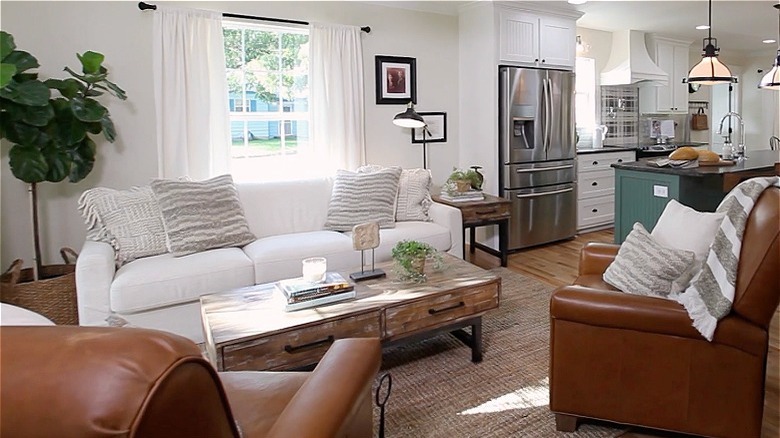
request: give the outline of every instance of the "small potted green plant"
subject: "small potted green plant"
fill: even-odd
[[[433,260],[437,269],[441,268],[442,258],[438,251],[429,244],[412,240],[404,240],[397,243],[392,250],[392,256],[394,260],[398,265],[400,269],[400,274],[402,278],[412,280],[418,282],[423,282],[426,278],[424,271],[426,262],[429,259]]]
[[[479,166],[472,166],[472,168],[465,171],[454,167],[452,172],[448,178],[447,183],[454,187],[457,192],[466,192],[472,190],[480,190],[483,182],[483,176],[478,172]]]

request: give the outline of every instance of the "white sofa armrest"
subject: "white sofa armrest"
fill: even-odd
[[[110,317],[110,289],[116,270],[114,249],[107,243],[92,241],[85,241],[76,263],[76,285],[79,319],[80,325],[98,325],[103,326],[107,325],[106,318]]]
[[[451,246],[448,253],[460,258],[463,258],[463,233],[462,216],[459,209],[441,203],[433,202],[429,210],[429,215],[432,221],[449,229],[450,230]]]

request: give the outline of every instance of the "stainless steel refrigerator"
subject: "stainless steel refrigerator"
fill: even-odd
[[[513,250],[569,238],[576,234],[576,182],[575,152],[574,73],[564,71],[511,67],[501,66],[499,72],[499,194],[512,202],[508,249]]]

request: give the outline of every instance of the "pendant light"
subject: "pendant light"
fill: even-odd
[[[683,83],[696,83],[704,85],[713,85],[721,83],[731,83],[736,82],[736,78],[733,77],[729,68],[718,59],[718,55],[720,50],[717,46],[717,39],[711,37],[712,17],[712,0],[709,0],[709,22],[708,37],[703,40],[702,60],[690,70],[687,78],[683,79]]]
[[[778,44],[777,57],[776,57],[772,68],[760,81],[757,88],[775,90],[780,90],[780,3],[773,5],[778,11]]]

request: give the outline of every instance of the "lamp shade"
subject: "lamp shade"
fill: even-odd
[[[690,83],[696,83],[704,85],[714,85],[722,83],[736,82],[729,68],[718,59],[717,48],[709,42],[705,48],[702,60],[691,69],[685,82]]]
[[[413,103],[409,102],[408,106],[405,112],[400,113],[394,116],[393,123],[398,126],[406,128],[421,128],[427,125],[426,124],[422,116],[421,116],[414,110]]]
[[[780,50],[779,50],[773,66],[771,70],[764,75],[760,81],[758,87],[764,89],[780,90]]]

